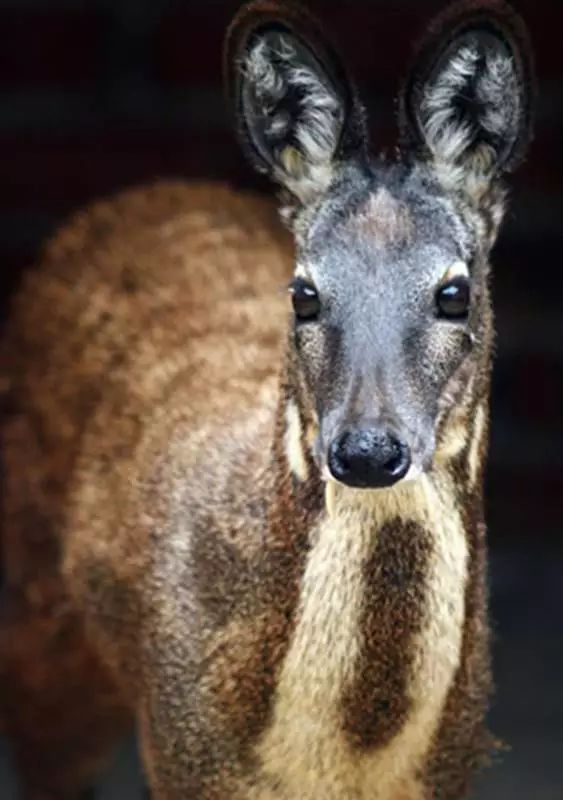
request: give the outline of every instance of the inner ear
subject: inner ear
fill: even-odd
[[[342,135],[347,98],[340,92],[338,86],[310,49],[282,26],[276,29],[256,32],[249,44],[243,67],[240,101],[240,113],[260,157],[268,169],[282,168],[290,172],[297,169],[299,159],[310,165],[328,163],[335,157]]]
[[[401,98],[401,123],[403,139],[409,147],[425,151],[438,162],[455,164],[474,172],[485,174],[512,169],[522,157],[531,137],[531,102],[533,94],[533,69],[527,33],[522,20],[501,0],[482,0],[482,2],[463,2],[450,8],[434,22],[420,46]]]
[[[290,5],[278,7],[277,3],[259,2],[244,9],[234,22],[228,34],[225,51],[227,86],[235,113],[238,136],[247,155],[258,170],[268,174],[303,200],[327,187],[332,177],[332,168],[335,161],[364,146],[365,138],[363,112],[340,61],[332,47],[321,34],[315,21],[300,9]]]

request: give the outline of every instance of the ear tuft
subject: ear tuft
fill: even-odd
[[[532,136],[533,66],[527,31],[522,21],[503,0],[474,0],[453,5],[433,23],[418,50],[415,61],[401,98],[401,125],[404,144],[433,160],[442,177],[446,176],[453,185],[469,180],[482,188],[496,173],[513,170],[523,156]]]
[[[268,174],[303,202],[326,190],[333,178],[335,163],[363,145],[365,140],[363,111],[341,64],[330,44],[322,37],[315,21],[301,9],[294,6],[265,1],[246,6],[235,19],[228,33],[225,50],[227,86],[236,116],[237,132],[244,149],[257,170]]]

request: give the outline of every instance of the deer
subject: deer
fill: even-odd
[[[428,26],[398,96],[398,148],[392,156],[372,151],[361,98],[333,43],[306,9],[290,3],[259,0],[241,8],[227,32],[224,58],[228,97],[239,142],[254,168],[279,188],[279,201],[223,183],[168,181],[126,191],[76,214],[50,241],[14,297],[2,339],[3,597],[0,627],[1,725],[9,739],[27,800],[77,800],[93,785],[121,737],[134,725],[152,798],[165,800],[456,800],[499,746],[485,723],[491,689],[483,480],[488,441],[493,332],[489,261],[506,205],[505,177],[522,161],[532,135],[533,65],[525,24],[504,0],[478,0],[451,4]]]

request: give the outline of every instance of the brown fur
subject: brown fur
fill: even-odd
[[[384,173],[391,189],[378,187],[361,143],[365,120],[353,88],[340,87],[345,73],[309,18],[302,19],[302,34],[312,33],[311,55],[303,54],[298,7],[289,6],[284,22],[292,57],[280,57],[277,22],[262,54],[253,37],[284,12],[270,0],[246,8],[232,28],[227,50],[244,143],[254,151],[256,166],[284,184],[266,124],[281,98],[297,100],[292,123],[304,156],[312,157],[306,187],[288,183],[298,255],[304,254],[310,225],[328,233],[297,269],[315,281],[332,229],[343,223],[329,253],[347,267],[334,282],[351,287],[348,310],[361,306],[366,322],[356,340],[343,336],[351,314],[322,330],[321,318],[288,328],[285,291],[296,258],[268,200],[220,185],[169,183],[132,191],[79,213],[49,244],[14,300],[2,345],[0,384],[5,390],[0,445],[4,475],[2,553],[7,588],[0,626],[0,719],[12,742],[30,798],[72,800],[93,782],[119,736],[134,722],[154,800],[455,800],[465,793],[474,770],[486,761],[493,744],[483,721],[490,687],[482,484],[487,441],[492,315],[487,287],[488,252],[502,215],[503,189],[494,181],[489,195],[459,192],[465,165],[418,163],[410,172],[413,195],[404,192],[408,164]],[[357,490],[326,477],[326,416],[320,406],[346,388],[348,357],[357,350],[357,381],[339,408],[393,418],[392,399],[408,402],[413,478]],[[394,271],[379,270],[391,310],[383,308],[374,261],[399,264],[413,287],[413,309],[442,278],[431,263],[423,288],[420,279],[429,251],[414,241],[435,245],[447,229],[447,243],[437,267],[470,273],[476,298],[468,321],[444,321],[425,304],[422,339],[393,325],[403,287],[393,285]],[[390,379],[389,361],[405,375],[420,360],[430,402],[416,380]],[[427,422],[432,408],[432,448],[415,453]],[[240,69],[247,45],[253,47],[254,70]],[[464,258],[448,265],[453,235]],[[240,91],[247,77],[266,84]],[[444,181],[444,167],[459,183]]]
[[[144,425],[159,438],[189,417],[214,430],[219,413],[226,418],[219,454],[233,451],[230,408],[236,395],[249,397],[268,375],[274,378],[285,301],[279,291],[289,276],[289,249],[268,203],[219,187],[168,185],[128,193],[76,217],[47,248],[41,269],[30,272],[15,304],[3,353],[3,372],[9,377],[12,414],[3,427],[3,458],[6,477],[3,553],[8,583],[4,642],[22,642],[2,648],[3,715],[8,729],[19,730],[22,705],[33,709],[44,695],[69,697],[60,713],[76,714],[65,664],[75,671],[78,691],[102,702],[108,679],[91,650],[79,632],[83,624],[60,581],[61,536],[67,528],[74,535],[67,559],[79,597],[89,598],[102,641],[109,641],[102,658],[118,668],[127,694],[134,695],[140,679],[138,650],[132,648],[142,611],[142,585],[135,577],[145,572],[150,558],[150,524],[140,525],[134,514],[119,540],[114,536],[124,507],[136,449],[142,446]],[[210,364],[252,365],[252,375],[210,404]],[[224,510],[218,503],[214,511],[219,526],[237,518],[236,479],[223,464]],[[71,483],[87,496],[71,522],[65,525]],[[47,743],[64,720],[41,719]],[[190,371],[189,403],[182,399],[181,374]],[[157,459],[146,487],[163,480]],[[125,635],[126,644],[113,653],[116,630]],[[244,539],[250,533],[247,528],[228,535]],[[232,378],[217,372],[217,379],[224,387]],[[239,464],[240,481],[246,482],[245,466]],[[44,672],[43,683],[33,676],[40,667]],[[221,561],[208,559],[218,573]],[[78,478],[83,451],[84,474]],[[153,252],[160,253],[156,269]],[[220,337],[224,354],[217,352]],[[45,635],[39,632],[44,617]]]
[[[165,721],[145,723],[144,747],[163,798],[193,789],[194,774],[205,798],[246,781],[240,774],[217,772],[217,760],[253,764],[252,745],[267,728],[278,672],[287,650],[307,547],[307,508],[315,520],[323,506],[317,479],[296,486],[282,452],[274,451],[274,470],[267,472],[268,452],[249,446],[252,439],[265,440],[275,412],[272,373],[284,311],[277,289],[286,279],[290,255],[267,204],[223,190],[171,185],[129,194],[79,217],[49,246],[42,270],[31,274],[13,312],[8,354],[20,363],[12,372],[15,415],[6,425],[4,459],[8,475],[14,472],[23,452],[37,452],[25,475],[35,492],[16,486],[8,498],[5,549],[14,613],[20,620],[13,635],[19,641],[38,614],[21,596],[45,593],[57,565],[61,534],[72,601],[63,593],[55,607],[84,608],[98,651],[115,672],[126,696],[153,697],[153,715],[167,708]],[[397,574],[407,575],[417,593],[418,555],[423,539],[408,521],[404,529],[382,528],[378,547],[400,547],[396,562],[374,558],[365,567],[371,591],[366,609],[364,661],[343,699],[344,731],[362,749],[386,745],[407,714],[403,688],[412,628]],[[3,663],[4,679],[30,704],[45,685],[29,689],[31,663],[13,658]],[[46,663],[46,675],[57,684],[63,659],[93,659],[84,640],[67,637]],[[189,730],[189,684],[195,679],[200,683],[200,703],[208,704],[209,716],[203,730]],[[218,531],[211,539],[197,535],[193,552],[178,526],[185,512],[195,529]],[[379,580],[387,628],[368,623],[377,606]],[[199,469],[211,470],[215,477],[202,496],[196,491]],[[5,702],[3,711],[12,734],[17,732],[18,711]],[[91,672],[80,670],[85,693],[99,700]],[[272,514],[266,539],[256,526],[265,514]],[[452,725],[463,719],[452,694]],[[32,532],[42,530],[47,543],[37,549]],[[110,707],[100,711],[103,719],[114,717]],[[247,474],[258,476],[249,493]],[[481,598],[479,583],[468,596]],[[156,272],[152,254],[156,246],[159,254]],[[163,724],[167,740],[155,733]],[[71,506],[63,499],[71,487]],[[68,680],[58,690],[66,697]]]
[[[156,797],[286,797],[276,779],[263,777],[259,742],[268,736],[281,671],[297,620],[301,578],[311,545],[307,534],[323,516],[323,488],[313,470],[304,484],[291,474],[284,451],[285,404],[291,390],[290,368],[276,408],[274,371],[285,314],[281,287],[289,271],[289,249],[267,202],[220,187],[188,187],[172,184],[127,194],[78,216],[48,247],[41,269],[31,272],[13,310],[4,352],[13,412],[3,428],[3,459],[10,482],[4,538],[10,601],[3,634],[17,644],[2,662],[3,680],[17,704],[4,699],[2,713],[23,767],[42,750],[42,780],[69,797],[93,775],[114,737],[103,738],[100,727],[87,726],[97,747],[77,738],[71,748],[61,731],[72,728],[76,706],[85,720],[85,703],[73,704],[73,686],[91,699],[93,719],[116,735],[129,720],[125,705],[137,710],[146,765]],[[418,609],[411,601],[424,572],[424,536],[413,522],[384,525],[364,570],[366,597],[360,660],[342,697],[342,730],[353,748],[366,753],[384,750],[408,715],[404,691]],[[463,679],[459,679],[443,723],[448,746],[438,749],[428,773],[439,787],[450,768],[454,756],[445,756],[459,739],[462,754],[475,723],[465,733]],[[481,623],[475,621],[463,644],[482,659]],[[35,724],[21,719],[21,705],[31,708],[47,739],[34,737]],[[482,572],[468,596],[481,616]],[[46,694],[66,710],[46,718],[42,700]],[[257,447],[277,427],[271,467],[267,448]],[[60,584],[60,550],[65,554],[67,584]],[[464,756],[455,751],[455,766],[465,777]],[[22,453],[36,453],[25,465],[25,484],[21,470]],[[91,644],[80,634],[85,611]],[[183,519],[189,520],[193,545],[183,531]],[[70,773],[61,766],[70,753],[74,769]],[[201,469],[214,478],[200,484]],[[260,795],[250,787],[266,781]],[[40,664],[43,680],[32,677]],[[45,618],[45,636],[36,633]]]
[[[360,624],[364,640],[355,684],[349,690],[344,700],[344,721],[346,732],[354,746],[366,749],[386,746],[404,725],[410,706],[406,688],[408,671],[412,666],[412,635],[420,630],[424,603],[423,588],[425,584],[429,544],[426,532],[413,521],[391,520],[378,531],[377,544],[365,567],[364,579],[366,584],[363,618]],[[411,661],[405,657],[409,652]]]

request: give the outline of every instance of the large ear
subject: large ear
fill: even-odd
[[[322,35],[317,23],[306,11],[291,4],[262,0],[243,7],[228,30],[225,48],[225,71],[228,93],[234,110],[238,135],[244,150],[257,170],[269,175],[304,203],[329,188],[337,163],[364,149],[366,144],[364,114],[354,88],[332,46]]]
[[[496,175],[513,169],[524,155],[532,134],[533,66],[527,31],[520,17],[502,0],[468,0],[455,4],[435,20],[418,49],[414,63],[400,99],[400,119],[404,145],[434,162],[439,178],[450,186],[480,197]]]

